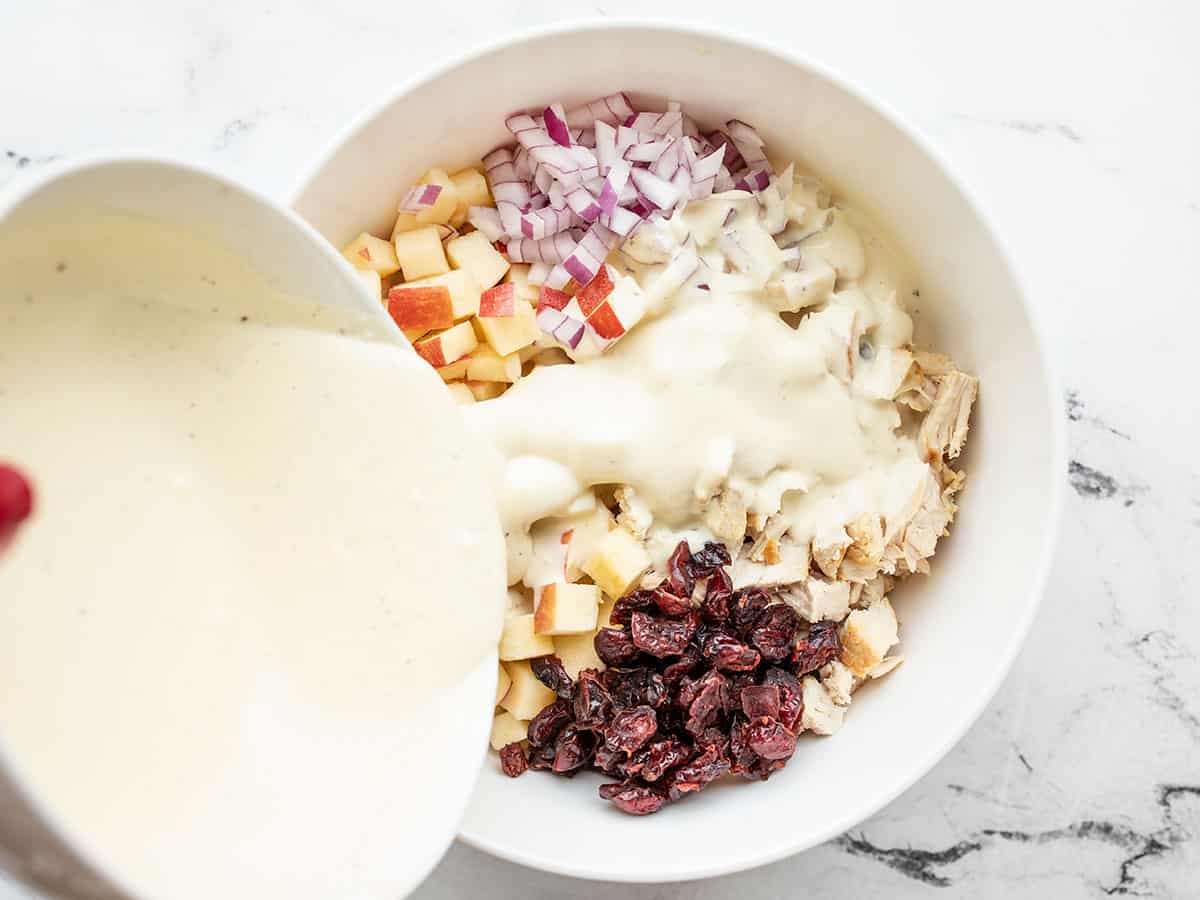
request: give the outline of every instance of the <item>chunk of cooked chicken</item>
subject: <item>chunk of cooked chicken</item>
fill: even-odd
[[[901,523],[902,527],[894,532],[889,522],[890,541],[884,552],[882,570],[889,574],[926,573],[928,569],[927,559],[934,554],[938,539],[948,533],[947,528],[958,508],[952,499],[963,483],[961,478],[953,479],[948,487],[943,487],[940,478],[930,470],[925,478],[915,499],[915,510]]]
[[[887,652],[898,640],[898,622],[889,600],[883,598],[872,606],[851,612],[841,627],[841,648],[840,659],[856,676],[864,676],[884,659]]]
[[[834,528],[825,528],[814,536],[812,542],[812,559],[819,569],[830,579],[836,579],[843,559],[852,542],[844,527],[838,526]]]
[[[855,686],[855,677],[851,670],[838,660],[833,660],[820,669],[821,682],[834,703],[843,707],[848,706],[851,701],[851,695]]]
[[[938,387],[934,402],[920,428],[918,439],[924,458],[937,466],[945,458],[954,459],[960,454],[967,435],[970,412],[978,392],[978,378],[956,371],[938,377]]]
[[[864,583],[874,578],[880,570],[885,549],[884,536],[881,517],[877,515],[864,514],[847,525],[846,532],[852,542],[846,549],[838,574],[842,580]]]
[[[729,572],[734,588],[739,589],[750,586],[771,587],[786,585],[804,581],[808,575],[810,562],[807,546],[785,540],[780,542],[777,547],[778,561],[773,564],[758,562],[747,556],[741,556],[734,560]]]
[[[727,486],[704,505],[703,514],[705,524],[715,535],[727,544],[740,545],[746,533],[747,527],[747,503],[739,492]]]
[[[809,577],[801,583],[793,584],[789,590],[782,594],[781,598],[796,610],[799,615],[811,623],[824,620],[839,621],[846,616],[849,609],[851,587],[849,583],[840,581],[827,581],[821,578]]]
[[[801,730],[810,730],[819,735],[832,735],[842,727],[846,707],[836,704],[824,685],[815,677],[809,675],[802,678],[802,693],[803,709],[800,722]]]
[[[614,491],[614,498],[618,505],[619,510],[616,520],[617,524],[626,528],[635,536],[640,539],[645,539],[648,530],[653,522],[653,515],[648,505],[638,496],[633,488],[628,486],[618,486]]]

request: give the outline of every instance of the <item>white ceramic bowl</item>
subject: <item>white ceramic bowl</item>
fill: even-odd
[[[507,112],[556,100],[579,101],[622,89],[647,98],[678,100],[704,124],[739,117],[759,127],[773,156],[800,158],[848,198],[876,214],[911,255],[921,275],[918,343],[947,352],[983,380],[965,465],[969,475],[953,535],[940,546],[930,578],[914,578],[897,591],[906,663],[886,679],[860,690],[841,732],[831,738],[805,738],[790,765],[766,784],[722,784],[657,816],[631,820],[596,798],[597,776],[566,781],[534,774],[512,782],[486,766],[460,834],[468,843],[516,862],[572,876],[628,881],[668,881],[717,875],[763,864],[827,840],[875,812],[926,773],[966,732],[1002,682],[1030,625],[1042,592],[1058,521],[1065,456],[1060,404],[1042,340],[1003,247],[969,194],[927,142],[866,94],[804,59],[722,35],[673,25],[605,24],[544,30],[485,49],[413,81],[346,131],[297,191],[293,206],[336,245],[365,228],[388,234],[400,194],[427,166],[465,166],[508,138],[502,123]]]

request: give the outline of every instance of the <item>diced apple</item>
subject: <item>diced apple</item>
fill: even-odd
[[[535,342],[540,332],[536,320],[536,314],[530,303],[516,302],[513,316],[501,318],[479,318],[474,321],[488,343],[500,356],[508,356]]]
[[[406,284],[393,287],[388,293],[387,308],[393,320],[403,331],[425,333],[433,329],[448,328],[454,324],[453,307],[450,292],[445,285],[423,286],[412,286]]]
[[[624,528],[617,528],[608,532],[600,542],[594,554],[583,566],[583,570],[609,597],[622,597],[649,567],[651,561],[646,551],[638,540]]]
[[[447,385],[453,399],[460,405],[472,404],[476,402],[474,396],[469,388],[463,382],[456,382]]]
[[[515,289],[515,298],[536,305],[539,297],[539,287],[531,284],[529,280],[530,266],[525,264],[513,264],[504,277],[504,283],[513,285]]]
[[[420,228],[422,224],[418,222],[415,214],[407,212],[400,212],[396,220],[391,233],[390,239],[394,245],[398,235]]]
[[[610,340],[614,340],[621,337],[645,315],[646,309],[645,297],[634,279],[627,277],[620,277],[609,294],[587,316],[587,322],[600,337]]]
[[[465,384],[477,402],[481,402],[499,397],[509,387],[505,382],[467,381]]]
[[[374,271],[381,276],[387,276],[394,273],[400,268],[394,248],[389,242],[365,232],[356,238],[342,250],[343,256],[357,269]]]
[[[584,669],[604,670],[606,666],[596,653],[594,645],[595,634],[591,631],[584,633],[558,636],[554,637],[555,652],[562,662],[567,674],[574,679],[578,678],[579,672]]]
[[[488,381],[514,383],[521,377],[521,363],[518,355],[500,356],[490,346],[482,345],[472,352],[467,365],[466,378],[471,381]]]
[[[559,583],[551,583],[540,588],[534,619],[535,632],[539,634],[560,635],[595,631],[598,607],[601,598],[600,590],[596,585]]]
[[[511,616],[506,619],[499,644],[499,658],[506,661],[527,659],[553,653],[553,644],[551,638],[535,633],[534,614]]]
[[[527,661],[505,662],[505,667],[511,679],[511,685],[506,695],[499,705],[516,719],[528,721],[545,707],[557,699],[556,694],[539,681],[533,673]],[[544,638],[552,645],[552,639]]]
[[[509,317],[515,314],[516,287],[510,283],[501,283],[483,291],[480,298],[478,316],[488,318]]]
[[[443,247],[439,230],[436,226],[430,225],[397,234],[394,242],[395,254],[407,282],[433,275],[440,275],[450,270]]]
[[[614,289],[614,285],[609,273],[608,265],[602,265],[590,282],[585,285],[576,292],[575,298],[584,317],[589,317],[608,297]]]
[[[511,679],[507,671],[502,664],[498,664],[497,686],[494,705],[499,705],[507,693],[512,683]]]
[[[453,174],[450,177],[458,193],[459,203],[468,206],[491,206],[493,203],[486,177],[478,170],[474,168],[467,168]]]
[[[444,251],[456,268],[469,270],[482,288],[486,289],[498,283],[508,270],[510,265],[508,260],[495,249],[483,233],[477,231],[449,240]]]
[[[385,302],[382,286],[383,282],[381,277],[377,271],[365,269],[356,269],[356,273],[369,295],[375,299]]]
[[[492,749],[498,751],[511,743],[526,740],[529,722],[518,719],[509,712],[504,711],[495,715],[489,741]]]
[[[436,368],[442,368],[464,357],[477,347],[477,340],[469,322],[463,322],[445,330],[416,341],[413,345],[418,354]]]
[[[481,290],[470,273],[464,270],[453,270],[442,274],[423,278],[406,284],[411,287],[441,286],[446,288],[450,295],[452,316],[455,322],[465,320],[479,313]]]
[[[442,380],[448,383],[461,381],[465,379],[470,357],[468,356],[437,370]]]
[[[540,287],[538,301],[537,305],[539,309],[544,306],[561,311],[565,309],[572,299],[566,292],[543,285]]]
[[[575,521],[568,544],[566,563],[566,577],[568,581],[574,581],[582,577],[584,564],[594,555],[612,527],[614,518],[604,505],[599,505],[593,509],[574,516]]]
[[[442,190],[433,205],[413,213],[415,225],[420,226],[432,224],[447,224],[459,206],[459,198],[457,188],[450,176],[444,170],[437,168],[430,168],[418,181],[414,186],[427,185],[439,185]],[[407,195],[409,189],[404,190],[402,197]]]

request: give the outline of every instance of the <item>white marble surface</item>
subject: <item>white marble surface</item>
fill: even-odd
[[[874,818],[828,845],[752,873],[695,884],[645,888],[577,882],[525,870],[457,846],[417,896],[421,898],[713,898],[927,896],[1092,898],[1108,895],[1200,897],[1200,504],[1199,427],[1194,393],[1200,302],[1200,7],[1190,1],[1102,0],[1086,4],[1015,0],[1000,5],[953,2],[731,4],[726,0],[690,0],[690,14],[803,50],[878,93],[939,141],[991,210],[1051,328],[1065,381],[1072,459],[1064,533],[1043,611],[1014,671],[979,723],[929,776]],[[262,0],[0,1],[0,183],[48,159],[103,147],[138,145],[198,158],[280,197],[333,130],[407,73],[519,23],[643,13],[645,0],[523,0],[430,4],[384,0],[274,2]],[[25,896],[0,880],[0,900]]]

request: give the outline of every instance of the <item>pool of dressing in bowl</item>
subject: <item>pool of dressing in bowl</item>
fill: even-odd
[[[438,718],[452,714],[456,685],[493,654],[500,627],[504,561],[499,525],[485,474],[465,461],[457,412],[426,365],[366,317],[277,295],[234,254],[146,220],[99,213],[21,231],[0,241],[0,456],[19,463],[37,483],[38,508],[0,565],[0,750],[39,802],[85,852],[139,896],[173,899],[391,897],[402,874],[406,835],[417,833],[440,798],[435,779],[423,775],[439,749]]]

